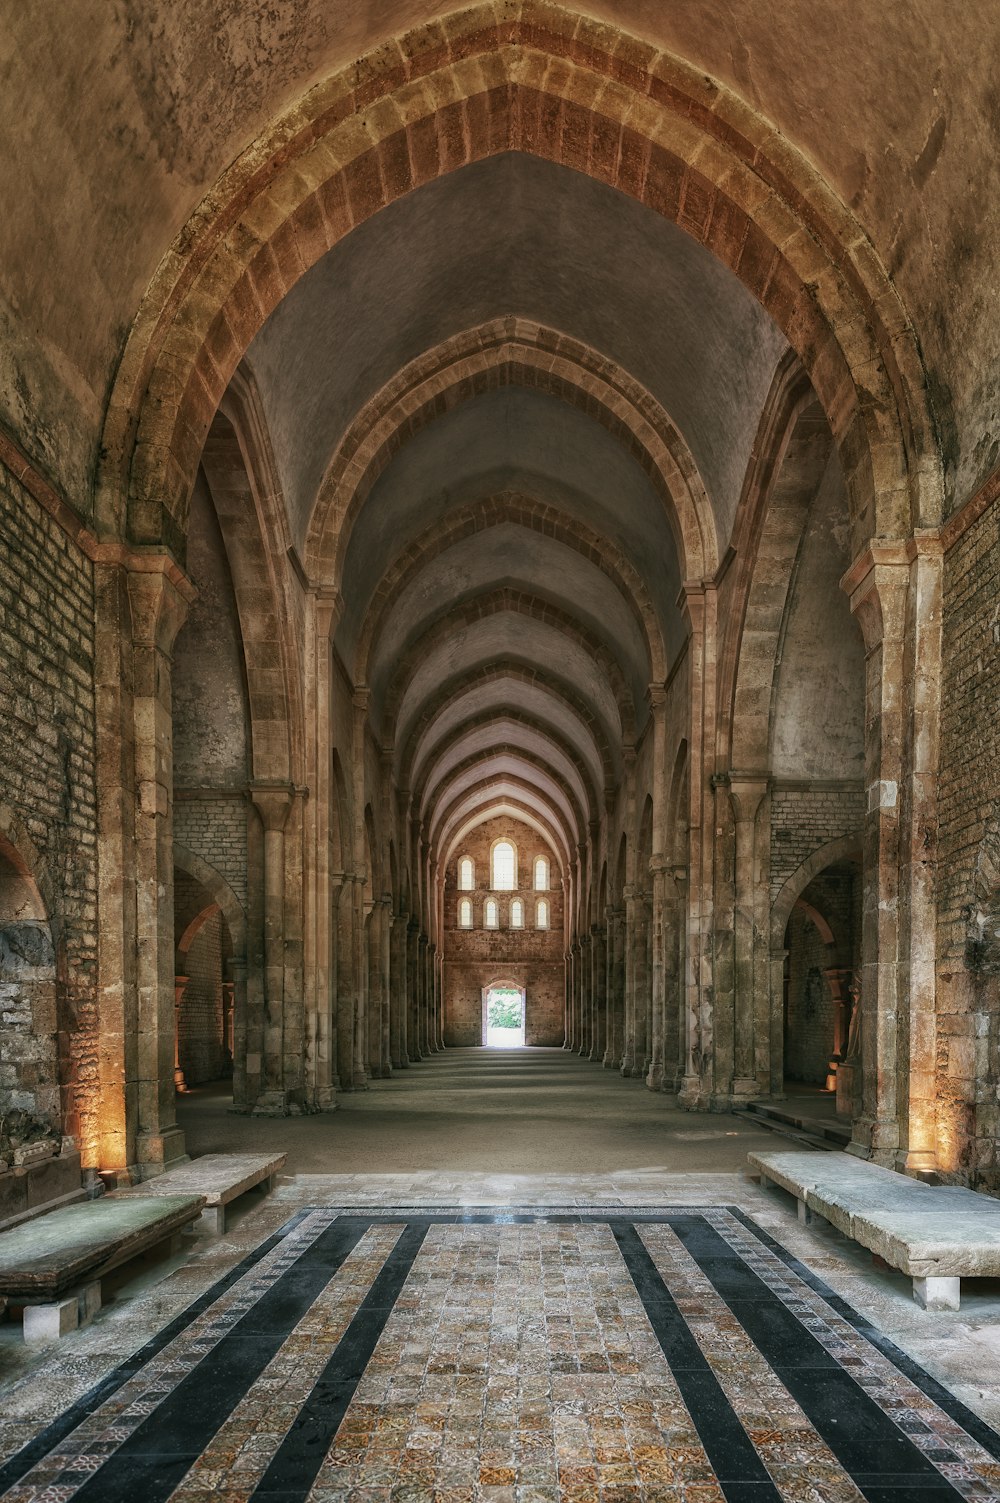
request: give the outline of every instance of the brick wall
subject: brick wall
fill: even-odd
[[[1000,503],[995,502],[958,539],[945,558],[942,652],[942,709],[939,790],[937,1054],[938,1138],[940,1160],[946,1172],[995,1190],[1000,1188],[1000,1117],[995,1084],[1000,1074],[1000,893],[995,884],[999,841],[995,822],[1000,816],[1000,713]]]
[[[771,793],[770,891],[772,904],[786,882],[816,851],[829,842],[848,836],[857,836],[860,845],[864,815],[864,792],[860,786],[798,788],[777,786]]]
[[[534,893],[531,884],[535,855],[546,855],[550,864],[550,885],[561,880],[551,852],[531,828],[509,818],[496,818],[475,830],[454,857],[446,874],[444,896],[444,955],[445,1043],[466,1046],[483,1044],[482,989],[497,981],[508,981],[525,989],[525,1042],[530,1045],[559,1045],[563,1044],[565,980],[562,889],[553,884],[545,895]],[[489,893],[489,856],[491,844],[498,839],[512,839],[519,853],[517,891],[495,895],[500,906],[501,929],[487,931],[483,926],[483,909]],[[476,887],[472,893],[458,892],[458,859],[469,854],[475,862]],[[466,896],[473,900],[474,928],[470,931],[457,928],[458,902]],[[509,929],[510,901],[516,897],[524,903],[526,928],[521,931]],[[535,902],[543,895],[549,904],[549,928],[543,932],[534,928]]]
[[[93,678],[94,602],[92,566],[61,529],[8,472],[0,466],[0,766],[0,802],[30,838],[45,870],[34,874],[49,895],[51,928],[56,942],[60,1071],[64,1092],[64,1129],[88,1139],[95,1129],[86,1103],[97,1080],[97,914],[95,740]]]
[[[246,911],[247,903],[247,801],[242,793],[204,793],[175,790],[174,821],[174,839],[205,861],[223,876]]]

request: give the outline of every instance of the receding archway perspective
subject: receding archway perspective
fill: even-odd
[[[4,6],[7,35],[0,127],[10,174],[0,232],[0,1353],[27,1387],[0,1435],[0,1498],[245,1497],[468,1500],[801,1497],[990,1496],[1000,1462],[1000,1380],[978,1381],[1000,1317],[1000,519],[996,7],[706,4],[268,0]],[[847,1374],[825,1410],[796,1372]],[[242,1319],[274,1335],[232,1361]],[[82,1355],[64,1374],[46,1343],[66,1340]],[[187,1235],[222,1239],[199,1262]],[[653,1407],[637,1419],[629,1374]]]

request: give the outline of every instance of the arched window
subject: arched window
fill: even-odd
[[[464,891],[473,891],[475,886],[475,876],[474,863],[471,857],[461,857],[458,866],[458,889]]]
[[[535,859],[534,866],[534,890],[539,891],[547,891],[549,887],[549,863],[545,857],[540,856]]]
[[[513,928],[524,928],[524,905],[521,899],[514,899],[511,904],[510,913],[510,926]]]
[[[465,929],[471,929],[473,925],[473,911],[471,899],[462,899],[459,904],[458,917],[459,927]]]
[[[494,846],[492,852],[492,869],[491,888],[495,891],[511,891],[517,888],[517,859],[514,845],[508,841],[499,841]]]
[[[536,907],[536,927],[540,929],[547,929],[549,922],[549,906],[547,901],[543,899],[537,902]]]
[[[484,923],[486,928],[491,929],[495,929],[499,927],[499,913],[497,901],[489,898],[486,902],[484,912]]]

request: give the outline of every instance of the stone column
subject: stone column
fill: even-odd
[[[688,727],[688,843],[682,913],[684,927],[685,1073],[678,1096],[678,1103],[689,1110],[705,1105],[713,1092],[714,1016],[717,976],[715,937],[715,865],[716,830],[720,822],[710,774],[716,739],[718,593],[714,583],[698,582],[683,586],[684,610],[689,626],[690,717]]]
[[[580,936],[578,944],[580,963],[580,1011],[577,1041],[577,1052],[581,1055],[589,1055],[592,1035],[592,967],[591,938],[589,930]]]
[[[623,1002],[621,982],[622,938],[623,913],[621,909],[610,904],[606,909],[608,931],[606,989],[607,1002],[606,1015],[606,1033],[603,1064],[606,1069],[619,1069],[621,1062],[622,1049],[621,1045],[623,1022]]]
[[[684,960],[683,953],[683,906],[677,880],[678,867],[665,865],[663,876],[662,922],[663,990],[663,1021],[662,1025],[663,1069],[662,1091],[673,1094],[679,1090],[684,1075],[685,1063],[683,1053]]]
[[[310,878],[305,887],[305,915],[304,994],[306,1034],[310,1044],[306,1068],[307,1101],[324,1112],[334,1110],[338,1074],[336,1006],[338,984],[336,971],[338,894],[333,891],[334,881],[342,885],[343,875],[331,872],[331,804],[336,795],[332,785],[331,748],[334,742],[331,701],[332,652],[331,640],[344,604],[339,592],[318,588],[307,596],[306,657],[305,670],[306,780],[313,794],[307,805],[306,847],[310,858]]]
[[[733,1009],[733,1066],[732,1097],[738,1101],[758,1097],[770,1082],[769,1055],[770,1042],[769,975],[758,963],[758,954],[768,935],[767,918],[767,874],[759,869],[757,819],[768,788],[767,774],[732,774],[729,779],[729,792],[735,817]],[[763,925],[761,921],[762,897],[764,902]]]
[[[353,882],[350,874],[340,871],[331,871],[329,885],[331,948],[330,966],[331,974],[330,1028],[331,1044],[331,1087],[335,1090],[346,1090],[350,1088],[353,1070],[353,981],[352,966],[353,944],[351,929],[353,918]]]
[[[421,930],[418,936],[417,984],[418,988],[418,1040],[421,1057],[427,1057],[431,1051],[429,1037],[428,1015],[429,1011],[428,966],[428,950],[429,940],[427,934]]]
[[[411,1063],[419,1062],[422,1058],[419,1040],[419,925],[415,917],[411,917],[407,925],[407,984],[408,1024],[407,1033],[408,1057]]]
[[[640,922],[639,908],[640,900],[634,883],[627,883],[623,890],[625,913],[623,945],[623,1030],[620,1072],[624,1077],[632,1077],[636,1068],[636,1026],[635,1022],[636,1004],[638,935]]]
[[[650,863],[652,883],[651,908],[651,971],[650,982],[651,1004],[651,1022],[649,1046],[650,1061],[646,1077],[646,1084],[649,1089],[658,1091],[664,1088],[664,1044],[666,993],[666,887],[668,866],[661,853],[654,853]]]
[[[137,811],[135,821],[136,975],[138,1027],[135,1158],[141,1178],[153,1177],[186,1156],[183,1135],[176,1122],[174,1079],[174,924],[172,826],[172,650],[194,591],[163,573],[129,572],[127,585],[132,627],[134,757]]]
[[[226,965],[232,988],[232,1054],[233,1076],[233,1106],[239,1112],[247,1109],[246,1061],[247,1043],[246,1039],[247,1025],[247,962],[244,956],[229,957]]]
[[[406,1068],[409,1064],[407,1049],[406,964],[406,915],[397,913],[390,915],[389,924],[390,963],[389,974],[389,1057],[392,1070]]]
[[[174,1006],[175,1012],[174,1045],[174,1080],[175,1090],[179,1093],[187,1093],[188,1089],[183,1070],[180,1064],[179,1031],[180,1015],[184,994],[190,978],[185,975],[175,974]]]
[[[872,544],[841,581],[863,631],[866,649],[866,812],[864,834],[860,1050],[862,1073],[861,1111],[849,1151],[913,1173],[931,1172],[937,1165],[935,911],[933,884],[937,824],[936,809],[941,643],[941,543],[932,533],[903,541]]]
[[[608,950],[606,925],[594,924],[591,928],[592,977],[593,993],[593,1019],[591,1043],[588,1058],[594,1062],[602,1062],[606,1048],[608,999],[607,982]]]
[[[688,942],[688,872],[686,866],[677,865],[672,870],[679,912],[678,952],[681,1078],[678,1088],[678,1103],[689,1109],[695,1109],[700,1103],[704,1068],[700,1042],[700,1015],[698,991],[691,978]]]
[[[264,1029],[261,1092],[253,1109],[255,1115],[285,1115],[288,1109],[289,1095],[284,1066],[284,914],[285,858],[284,833],[293,795],[290,785],[256,783],[251,785],[251,796],[260,816],[263,830],[264,974]]]

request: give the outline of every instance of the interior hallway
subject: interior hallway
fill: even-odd
[[[729,1114],[696,1114],[678,1109],[672,1097],[657,1095],[570,1052],[554,1048],[504,1049],[447,1049],[358,1092],[339,1094],[337,1112],[296,1118],[249,1117],[232,1114],[228,1084],[204,1087],[178,1099],[178,1114],[191,1155],[238,1150],[288,1152],[288,1172],[304,1174],[380,1174],[422,1171],[444,1173],[553,1176],[649,1170],[683,1173],[739,1172],[750,1149],[776,1145],[772,1133],[752,1128]]]

